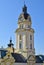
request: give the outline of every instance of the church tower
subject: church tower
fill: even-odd
[[[22,54],[25,58],[29,57],[29,55],[34,55],[35,54],[34,43],[34,30],[35,29],[31,28],[32,23],[31,19],[30,14],[28,14],[26,5],[24,4],[22,11],[22,12],[19,17],[18,20],[18,28],[16,30],[16,50],[17,52]]]

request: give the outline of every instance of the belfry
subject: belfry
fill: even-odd
[[[28,14],[27,10],[27,6],[25,4],[22,10],[22,13],[20,15],[18,19],[18,27],[16,31],[16,46],[17,52],[22,54],[26,59],[27,57],[27,55],[34,55],[35,54],[34,43],[34,30],[35,29],[31,28],[32,23],[30,14]]]

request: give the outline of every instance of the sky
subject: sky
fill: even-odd
[[[25,1],[26,7],[27,5],[28,13],[30,14],[32,21],[32,27],[35,31],[34,35],[34,39],[35,53],[37,54],[41,54],[39,55],[44,54],[44,0],[6,0],[0,0],[0,47],[4,46],[2,47],[6,48],[7,46],[7,44],[9,44],[10,37],[12,37],[12,40],[14,41],[12,41],[14,45],[15,48],[16,46],[16,36],[15,32],[18,26],[17,22],[18,24],[18,18],[19,16],[22,12],[22,8],[24,5],[24,1]]]

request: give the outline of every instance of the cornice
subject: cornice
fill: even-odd
[[[34,34],[34,29],[30,28],[31,29],[27,29],[23,28],[24,29],[19,28],[18,29],[17,28],[15,32],[21,32],[19,31],[25,32],[23,31],[33,32]]]

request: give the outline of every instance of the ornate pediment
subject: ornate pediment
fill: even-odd
[[[1,64],[2,65],[14,65],[12,64],[16,61],[15,60],[12,56],[10,52],[7,52],[6,56],[2,59]]]

